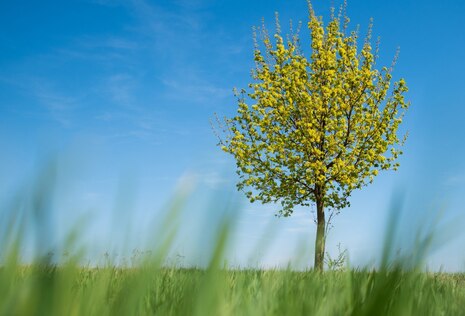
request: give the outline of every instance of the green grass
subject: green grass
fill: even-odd
[[[410,259],[394,258],[394,240],[397,212],[392,212],[380,267],[376,270],[350,269],[320,273],[313,271],[242,269],[234,269],[224,264],[224,255],[232,228],[230,218],[226,218],[220,226],[209,264],[204,269],[184,268],[175,264],[170,264],[168,255],[176,235],[176,220],[187,201],[184,193],[174,199],[165,217],[158,220],[162,229],[154,236],[157,246],[150,254],[141,254],[136,258],[131,258],[125,266],[107,261],[99,266],[82,264],[86,249],[79,249],[76,245],[79,238],[79,230],[70,233],[64,248],[71,254],[57,259],[44,255],[48,240],[42,229],[47,223],[52,215],[48,213],[52,198],[51,172],[46,173],[37,182],[30,198],[19,197],[5,207],[2,216],[0,234],[0,315],[161,315],[377,315],[463,315],[465,303],[465,274],[426,273],[421,268],[421,263],[434,243],[433,233],[426,231],[418,235],[414,251],[408,253]],[[30,230],[29,238],[36,244],[36,259],[29,261],[21,259],[25,226]],[[31,200],[30,207],[24,207],[22,200]],[[398,203],[393,205],[393,210],[401,208]]]
[[[0,271],[0,310],[2,315],[211,315],[462,315],[465,304],[465,274],[429,274],[422,272],[405,272],[395,269],[383,272],[365,271],[342,271],[319,273],[311,271],[301,272],[286,270],[246,270],[155,268],[149,264],[133,268],[104,267],[100,268],[87,268],[69,263],[60,267],[40,265],[3,267]]]

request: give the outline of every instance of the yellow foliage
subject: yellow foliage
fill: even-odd
[[[375,69],[375,56],[370,42],[371,28],[360,53],[357,47],[358,35],[355,31],[346,36],[346,23],[341,27],[340,17],[333,17],[327,26],[311,9],[308,26],[311,36],[311,55],[308,59],[300,49],[298,36],[294,34],[285,41],[278,31],[274,36],[274,45],[264,29],[264,50],[256,45],[254,55],[256,67],[252,73],[253,82],[249,86],[249,94],[237,93],[239,108],[237,116],[227,119],[227,127],[232,133],[221,141],[222,149],[235,157],[240,178],[239,188],[245,190],[249,199],[265,202],[281,202],[283,215],[289,215],[294,205],[307,205],[318,198],[317,193],[322,194],[325,206],[341,208],[347,205],[352,190],[370,183],[380,170],[395,169],[399,166],[395,161],[400,153],[398,148],[402,143],[396,133],[408,104],[403,97],[408,90],[404,79],[395,82],[391,90],[391,70],[386,67]]]

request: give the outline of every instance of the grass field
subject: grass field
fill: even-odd
[[[432,234],[426,233],[419,239],[414,253],[402,259],[392,257],[392,243],[386,242],[381,265],[375,270],[347,268],[337,264],[338,271],[329,269],[323,273],[312,271],[297,271],[290,269],[235,269],[223,261],[231,228],[227,219],[218,230],[208,264],[203,268],[189,268],[177,263],[170,263],[168,253],[177,231],[171,224],[186,202],[186,193],[174,198],[165,218],[160,218],[161,225],[165,230],[157,235],[158,247],[148,254],[139,254],[124,264],[113,262],[109,259],[99,264],[83,264],[85,250],[71,247],[69,253],[58,259],[38,250],[33,260],[25,260],[22,253],[25,242],[21,242],[25,227],[32,229],[37,250],[46,249],[47,236],[43,234],[43,226],[50,214],[46,212],[51,193],[48,182],[39,180],[32,194],[30,208],[19,208],[21,198],[5,207],[9,211],[2,214],[2,229],[0,235],[0,315],[207,315],[463,315],[465,303],[465,274],[427,273],[421,267],[421,263],[426,254],[432,239]],[[395,221],[388,224],[387,242],[393,237]],[[77,238],[78,231],[70,235],[70,244]],[[33,218],[32,226],[25,226],[24,221]]]
[[[465,275],[431,274],[416,272],[403,272],[397,269],[382,272],[364,271],[338,271],[321,274],[314,272],[297,272],[281,270],[242,270],[162,268],[147,264],[134,268],[118,268],[114,267],[86,268],[71,263],[58,267],[37,264],[30,266],[9,265],[0,270],[0,306],[2,315],[210,315],[462,315],[465,304]]]
[[[376,270],[343,268],[339,270],[329,270],[323,273],[312,271],[297,271],[290,269],[233,269],[223,261],[228,227],[220,231],[209,265],[204,268],[187,268],[174,264],[167,264],[167,251],[169,242],[153,253],[141,254],[127,265],[109,262],[98,265],[83,265],[80,255],[68,255],[54,263],[49,256],[43,256],[28,264],[21,259],[19,243],[11,243],[7,246],[0,273],[0,315],[463,315],[465,303],[465,274],[429,273],[415,266],[415,262],[404,260],[388,260]]]

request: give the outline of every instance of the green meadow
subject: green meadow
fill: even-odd
[[[122,268],[114,266],[88,267],[76,264],[72,260],[61,265],[51,265],[36,263],[27,266],[15,261],[12,256],[0,272],[0,308],[2,315],[462,315],[465,304],[465,274],[428,273],[416,271],[404,271],[398,266],[379,271],[356,270],[316,272],[312,271],[227,269],[212,265],[207,269],[163,267],[151,261],[129,268]]]
[[[0,273],[0,315],[7,315],[462,315],[465,304],[465,274],[434,273],[425,271],[423,263],[432,245],[434,232],[427,232],[418,239],[416,250],[403,257],[394,251],[395,226],[394,221],[389,225],[381,263],[377,268],[350,267],[344,256],[326,262],[325,272],[314,270],[297,270],[291,267],[263,269],[250,267],[236,267],[224,261],[233,228],[231,216],[225,216],[219,225],[207,264],[202,267],[191,266],[172,260],[170,252],[177,233],[176,224],[177,219],[186,207],[188,200],[185,193],[176,195],[172,200],[164,217],[159,219],[163,228],[154,233],[153,239],[156,246],[149,252],[136,252],[127,260],[115,261],[109,255],[102,260],[87,260],[86,248],[77,246],[81,234],[79,229],[70,232],[59,257],[45,251],[47,242],[40,228],[54,215],[46,213],[47,201],[51,200],[48,181],[39,181],[32,193],[33,198],[29,208],[18,208],[22,197],[18,195],[17,202],[8,204],[14,212],[3,212],[3,231],[1,238],[3,252]],[[28,218],[35,219],[26,227],[35,232],[28,241],[21,237]],[[35,255],[29,259],[24,258],[24,249],[32,241],[34,245]],[[397,213],[393,210],[392,220]]]
[[[123,267],[109,263],[101,266],[81,265],[76,258],[69,258],[58,264],[53,264],[43,259],[27,265],[20,261],[15,251],[10,253],[0,271],[0,310],[2,315],[298,315],[462,315],[465,304],[465,274],[429,273],[414,269],[405,269],[400,262],[379,270],[353,269],[320,272],[314,271],[294,271],[290,269],[240,269],[228,268],[221,260],[222,244],[220,239],[209,266],[203,269],[166,266],[160,257],[141,257],[140,262],[129,267]]]

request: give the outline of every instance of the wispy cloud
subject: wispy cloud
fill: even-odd
[[[143,34],[151,37],[155,40],[155,44],[160,48],[165,47],[170,47],[174,43],[178,43],[182,46],[200,45],[199,41],[203,36],[208,36],[208,32],[202,32],[206,26],[203,22],[202,14],[197,11],[189,10],[185,10],[181,12],[173,10],[169,10],[143,0],[134,0],[129,7],[140,23],[136,29]]]
[[[128,37],[124,37],[123,35],[114,35],[110,34],[105,36],[101,35],[97,36],[85,35],[77,38],[73,41],[72,46],[78,47],[82,49],[93,50],[97,49],[114,50],[124,50],[128,51],[140,49],[141,47],[140,43],[135,40]]]
[[[451,186],[464,185],[465,183],[465,171],[461,171],[461,172],[454,173],[453,175],[450,175],[445,178],[444,182],[443,182],[445,186]]]
[[[232,95],[232,89],[221,87],[209,82],[204,82],[199,78],[194,78],[193,80],[189,80],[190,75],[188,75],[183,77],[181,76],[165,79],[162,81],[166,88],[166,96],[171,99],[187,101],[195,103],[210,104],[221,100]]]
[[[52,118],[58,122],[64,127],[71,127],[72,123],[72,113],[78,106],[78,100],[75,98],[61,94],[52,88],[41,85],[41,86],[36,87],[34,92],[40,103],[40,104],[44,106],[50,114]]]
[[[38,77],[30,75],[20,75],[3,82],[11,86],[18,92],[27,96],[36,106],[21,107],[14,110],[15,112],[29,115],[42,116],[45,114],[53,120],[57,122],[63,127],[71,127],[73,124],[73,117],[76,111],[80,108],[83,95],[73,95],[65,92],[51,80],[43,77]]]
[[[176,111],[189,107],[207,107],[224,103],[224,100],[232,96],[231,88],[222,75],[208,64],[213,60],[219,61],[226,54],[233,54],[242,48],[238,41],[224,41],[229,35],[216,28],[211,27],[211,18],[208,7],[213,2],[209,0],[176,0],[168,5],[142,0],[122,1],[100,0],[90,0],[93,4],[105,6],[121,6],[132,17],[125,20],[118,31],[106,33],[84,33],[57,47],[52,47],[38,55],[30,56],[19,72],[18,78],[27,78],[27,90],[47,112],[52,119],[67,127],[73,126],[73,122],[84,118],[107,122],[107,132],[120,139],[131,138],[149,139],[155,135],[160,143],[164,133],[187,135],[199,126],[188,125],[165,113],[173,113],[173,107],[178,107]],[[76,72],[80,77],[79,81],[74,78]]]
[[[211,61],[205,57],[211,55],[215,61],[227,60],[226,55],[242,51],[244,41],[234,41],[234,44],[224,44],[224,39],[228,37],[220,30],[211,28],[208,22],[210,18],[206,11],[199,9],[209,2],[201,1],[176,1],[175,9],[171,10],[143,0],[131,1],[129,7],[138,22],[134,27],[134,31],[146,41],[151,43],[158,65],[157,71],[164,88],[164,95],[171,99],[186,101],[201,104],[232,96],[231,87],[221,83],[222,77],[212,68],[205,68]]]
[[[121,73],[117,73],[109,76],[105,79],[103,89],[104,91],[111,100],[118,105],[125,108],[135,109],[137,108],[137,104],[134,91],[138,83],[136,79],[132,75],[128,74]]]
[[[198,172],[194,174],[196,180],[205,185],[211,189],[216,189],[231,183],[232,180],[225,175],[223,175],[216,171],[207,171],[209,172],[204,172],[202,173]]]

